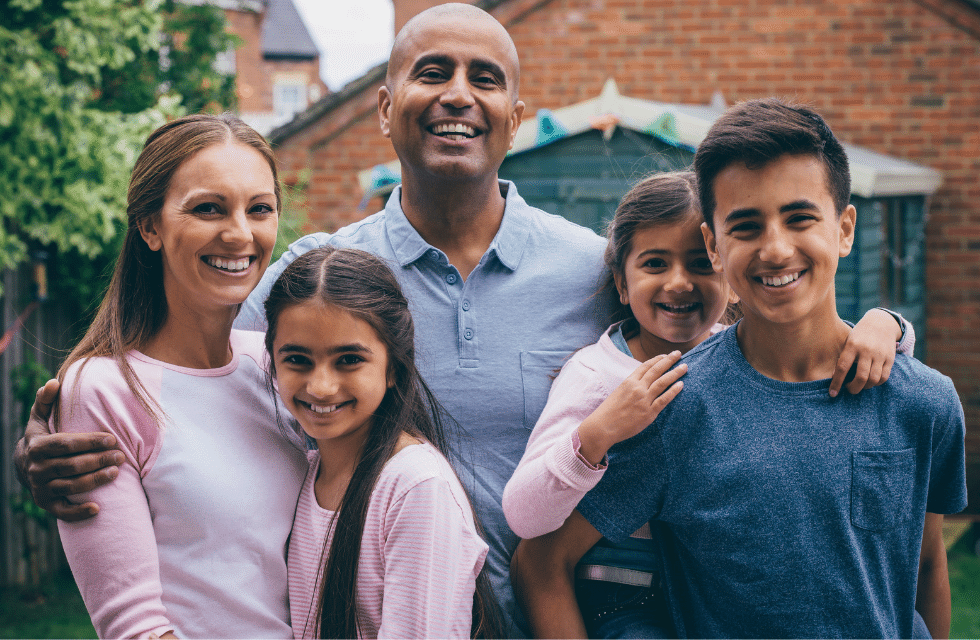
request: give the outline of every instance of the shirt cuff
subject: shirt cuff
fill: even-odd
[[[572,433],[572,449],[576,458],[588,467],[589,470],[594,471],[598,471],[605,470],[608,465],[608,456],[604,456],[598,465],[594,465],[585,458],[580,451],[581,447],[581,443],[580,436],[576,428]]]

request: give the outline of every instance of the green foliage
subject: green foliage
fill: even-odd
[[[52,377],[50,372],[35,360],[31,353],[26,351],[22,363],[12,367],[10,376],[13,388],[14,399],[21,404],[20,424],[28,424],[30,409],[34,401],[37,390],[48,380]]]
[[[95,638],[96,634],[69,570],[65,568],[37,587],[0,587],[0,638]]]
[[[0,243],[0,270],[11,268],[24,261],[30,248],[52,248],[76,261],[58,285],[72,290],[87,283],[73,274],[102,270],[101,264],[82,266],[87,261],[113,260],[126,224],[126,194],[130,170],[147,134],[170,118],[208,106],[222,108],[234,104],[233,80],[212,70],[216,53],[227,50],[237,39],[224,34],[224,15],[218,8],[189,6],[161,0],[0,0],[0,143]],[[167,46],[169,64],[161,64],[161,45]],[[173,36],[166,28],[184,30]]]

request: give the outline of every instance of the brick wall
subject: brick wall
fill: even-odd
[[[980,229],[980,12],[957,0],[703,0],[510,0],[491,10],[511,32],[522,60],[521,95],[531,116],[540,108],[556,108],[596,96],[607,77],[615,78],[623,95],[666,102],[707,103],[718,89],[729,102],[772,95],[812,103],[843,140],[934,167],[943,173],[944,183],[931,202],[927,234],[928,326],[916,328],[928,336],[928,363],[954,379],[967,415],[969,456],[980,463]],[[343,107],[283,143],[279,151],[288,177],[301,167],[310,169],[309,209],[311,229],[335,229],[376,209],[358,210],[362,194],[356,182],[356,172],[395,158],[389,143],[380,136],[375,113],[377,82]]]

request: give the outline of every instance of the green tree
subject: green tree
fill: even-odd
[[[234,38],[225,34],[223,13],[215,7],[186,5],[161,0],[0,0],[0,194],[0,271],[23,263],[32,248],[56,249],[52,292],[67,291],[86,304],[99,297],[100,277],[115,257],[126,223],[126,193],[129,173],[146,135],[169,118],[208,107],[217,110],[234,106],[233,77],[222,76],[212,68],[216,54],[234,44]]]

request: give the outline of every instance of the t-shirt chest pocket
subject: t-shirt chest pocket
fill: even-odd
[[[886,531],[904,522],[909,515],[915,479],[915,449],[907,449],[898,451],[853,451],[852,456],[851,501],[851,521],[854,526],[871,531]]]

